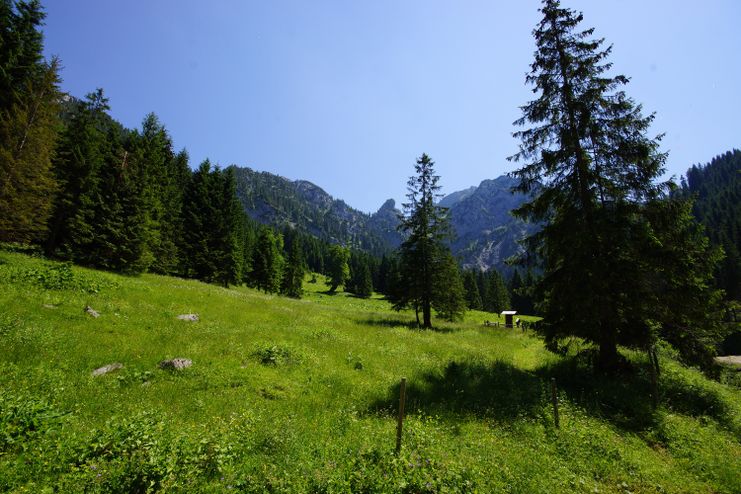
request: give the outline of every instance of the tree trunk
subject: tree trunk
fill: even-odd
[[[600,371],[607,373],[612,373],[616,371],[619,365],[619,355],[617,351],[617,346],[616,335],[613,329],[602,327],[600,334],[598,367]]]
[[[423,301],[423,328],[429,329],[432,328],[431,319],[431,305],[429,301]]]

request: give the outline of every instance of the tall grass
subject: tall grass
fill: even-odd
[[[331,296],[323,283],[306,283],[306,298],[297,301],[241,288],[226,289],[186,280],[149,275],[127,277],[62,265],[16,253],[0,252],[0,477],[0,491],[17,492],[607,492],[741,492],[741,395],[738,389],[711,381],[674,361],[668,351],[662,355],[661,404],[656,412],[650,407],[648,366],[642,355],[626,352],[636,371],[618,378],[595,377],[583,351],[560,357],[546,352],[538,339],[523,331],[482,326],[493,315],[471,312],[458,324],[441,323],[433,332],[413,328],[414,314],[391,312],[383,299],[357,299],[341,292]],[[407,413],[401,455],[394,455],[398,382],[407,377]],[[561,429],[554,428],[547,384],[555,376],[559,386]],[[191,358],[194,366],[180,371],[159,369],[158,362],[173,357]],[[91,375],[93,369],[116,361],[125,367],[99,378]],[[199,322],[178,321],[183,313],[198,313]],[[102,314],[94,319],[82,310],[88,305]]]

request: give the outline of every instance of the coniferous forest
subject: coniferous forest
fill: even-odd
[[[310,209],[291,188],[315,195],[315,185],[206,161],[193,163],[155,113],[144,115],[138,128],[122,126],[101,87],[80,98],[61,91],[61,59],[44,59],[44,9],[39,0],[0,0],[0,279],[10,287],[0,318],[0,345],[10,357],[0,363],[0,413],[0,491],[27,492],[62,481],[61,492],[123,492],[216,492],[236,487],[244,492],[551,492],[542,471],[557,478],[554,492],[739,492],[739,375],[720,365],[719,354],[738,353],[741,288],[741,151],[733,150],[689,168],[678,184],[665,178],[668,155],[654,126],[656,117],[630,96],[630,78],[612,66],[612,48],[580,14],[555,0],[543,0],[534,32],[535,51],[524,83],[532,93],[513,125],[517,151],[510,157],[512,192],[525,198],[510,214],[530,226],[505,270],[472,268],[451,250],[455,236],[434,158],[422,152],[409,166],[406,199],[397,215],[398,248],[362,224],[342,201]],[[409,373],[411,427],[401,452],[406,377],[398,385],[396,369]],[[105,368],[85,341],[65,336],[65,323],[107,351]],[[480,450],[517,472],[484,475]],[[112,408],[127,420],[95,421],[109,396],[122,397]],[[396,453],[387,455],[385,423],[399,416]],[[70,363],[39,372],[47,362],[66,360],[47,352],[66,347]],[[95,404],[75,408],[64,390],[70,387]],[[201,355],[190,375],[190,359],[171,358],[185,349]],[[27,299],[51,313],[48,320],[22,307]],[[107,316],[117,317],[97,333],[84,325]],[[50,385],[72,366],[76,373],[66,386]],[[121,332],[130,319],[140,326],[114,341],[105,335]],[[158,412],[187,424],[183,432],[159,419]],[[158,411],[139,413],[137,398],[157,388],[142,400]],[[107,373],[119,372],[103,391],[95,387]],[[137,318],[126,297],[157,323]],[[505,327],[502,312],[515,310],[518,318]],[[31,378],[20,372],[25,361],[34,363]],[[171,393],[172,403],[160,406],[160,392]],[[199,402],[171,405],[192,393]],[[326,442],[334,433],[351,446]],[[261,207],[265,197],[283,216]],[[190,321],[198,331],[181,330],[180,321]],[[93,420],[99,429],[87,431],[84,420]],[[660,474],[670,456],[671,475]],[[331,217],[320,213],[334,208],[342,213]],[[285,404],[300,401],[300,412]]]

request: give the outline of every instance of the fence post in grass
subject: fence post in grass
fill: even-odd
[[[402,433],[404,413],[405,406],[406,382],[406,378],[402,378],[400,384],[400,392],[399,405],[398,418],[396,440],[396,454],[399,454],[401,450]]]
[[[652,346],[649,352],[651,385],[652,405],[653,410],[657,410],[659,403],[658,376],[658,359],[655,346]]]
[[[560,428],[559,414],[558,407],[558,400],[556,382],[556,378],[551,378],[551,397],[553,409],[554,417],[554,423],[556,428]]]

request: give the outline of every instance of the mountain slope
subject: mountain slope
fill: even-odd
[[[510,212],[521,205],[528,198],[522,194],[512,194],[510,191],[517,181],[504,175],[494,180],[484,180],[475,190],[467,189],[462,197],[458,196],[450,207],[450,217],[456,236],[451,245],[453,252],[459,257],[464,267],[483,270],[493,267],[505,272],[510,270],[505,261],[510,257],[521,252],[522,248],[518,242],[525,236],[535,231],[536,227],[512,216]],[[443,205],[452,194],[440,201]]]
[[[342,243],[378,255],[391,250],[399,244],[400,238],[391,227],[388,208],[382,208],[376,221],[372,221],[374,217],[350,207],[344,201],[335,199],[321,188],[310,182],[301,180],[294,181],[266,172],[258,172],[249,168],[234,167],[237,184],[237,194],[248,215],[260,223],[276,226],[289,225],[332,243]],[[377,229],[369,227],[371,223],[377,225]],[[393,201],[389,208],[393,209]]]
[[[398,247],[403,238],[397,230],[399,212],[393,199],[389,199],[371,216],[346,205],[344,201],[336,199],[311,182],[299,180],[293,181],[270,173],[235,167],[238,195],[248,215],[261,223],[277,226],[289,225],[333,243],[342,243],[378,255],[388,252]],[[511,269],[505,265],[506,259],[521,251],[518,241],[535,228],[511,216],[510,211],[526,200],[524,195],[509,193],[515,181],[505,176],[492,180],[485,180],[480,185],[446,195],[438,204],[449,208],[452,225],[456,235],[450,246],[465,267],[484,270],[494,267],[505,272]]]
[[[713,244],[722,247],[726,255],[718,277],[718,282],[730,298],[741,299],[741,150],[734,150],[717,157],[704,166],[694,166],[688,170],[686,180],[683,186],[684,192],[696,196],[693,211],[696,218],[705,226],[708,236]]]

